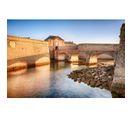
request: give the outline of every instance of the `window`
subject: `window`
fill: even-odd
[[[14,41],[10,41],[9,43],[10,47],[15,48],[15,44],[16,45]]]

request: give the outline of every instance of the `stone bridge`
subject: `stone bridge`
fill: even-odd
[[[52,59],[65,61],[66,60],[70,62],[77,62],[82,61],[86,63],[97,63],[97,59],[103,54],[109,55],[111,57],[115,60],[116,55],[117,53],[117,49],[118,45],[116,44],[82,44],[69,46],[63,45],[60,46],[60,45],[49,46],[48,42],[47,41],[35,40],[31,39],[28,37],[23,37],[9,36],[7,37],[8,41],[8,49],[7,47],[8,55],[7,54],[8,62],[8,70],[13,70],[19,68],[26,68],[32,66],[45,64],[50,63],[50,57],[55,57]],[[55,43],[56,45],[56,42]]]
[[[90,60],[92,57],[95,58],[94,63],[97,63],[97,59],[101,57],[100,56],[104,54],[109,56],[110,58],[115,60],[117,53],[118,48],[118,44],[79,44],[78,48],[79,52],[79,59],[86,61],[86,63],[90,63]]]
[[[117,53],[118,48],[118,44],[80,44],[78,45],[74,48],[68,49],[70,48],[61,47],[56,50],[55,51],[56,59],[59,60],[77,61],[82,60],[86,62],[86,63],[90,63],[90,58],[95,57],[97,61],[98,58],[100,58],[100,56],[104,54],[110,56],[110,58],[115,60]]]
[[[85,57],[87,58],[84,58],[86,61],[86,63],[90,63],[90,59],[94,57],[96,62],[97,62],[98,59],[111,59],[115,60],[116,59],[117,51],[89,51],[87,52],[83,52],[84,56]],[[80,56],[81,60],[83,57],[80,55],[81,57]],[[105,56],[106,55],[108,56]]]

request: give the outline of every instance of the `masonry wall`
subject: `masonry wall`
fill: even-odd
[[[77,51],[77,46],[75,45],[71,46],[60,46],[58,49],[58,56],[62,55],[64,52],[65,56],[64,60],[65,60],[69,61],[72,55],[73,55],[77,54],[78,50]]]
[[[50,47],[60,46],[64,46],[65,44],[64,45],[64,40],[61,39],[57,37],[55,38],[56,37],[52,38],[49,38],[47,41]]]
[[[96,50],[97,51],[101,52],[99,51],[104,52],[105,50],[105,53],[109,52],[113,51],[111,52],[116,52],[118,49],[118,44],[79,44],[78,47],[79,54],[79,58],[83,60],[86,60],[87,56],[88,54],[89,56],[89,53],[93,52],[93,54]]]
[[[75,45],[73,46],[61,46],[57,49],[59,49],[59,51],[63,51],[67,54],[70,53],[70,54],[77,50],[77,46]]]
[[[7,62],[8,67],[8,71],[15,70],[23,68],[27,68],[28,67],[40,65],[44,64],[48,64],[50,62],[49,55],[49,50],[48,43],[44,41],[30,39],[30,38],[19,37],[11,36],[7,36],[7,56],[8,64]]]
[[[118,48],[118,44],[79,44],[78,46],[78,50],[81,51],[96,51],[94,50],[99,51],[97,50],[102,51],[114,51]]]
[[[118,45],[119,44],[88,44],[84,43],[86,44],[82,44],[76,45],[75,43],[71,42],[64,42],[64,40],[58,36],[51,36],[44,40],[47,41],[49,44],[50,57],[51,59],[60,60],[70,60],[71,56],[77,54],[78,54],[78,58],[83,61],[86,61],[87,58],[89,58],[90,54],[89,55],[90,52],[95,53],[95,51],[102,51],[103,54],[104,50],[107,54],[108,50],[110,52],[112,51],[116,52]],[[114,55],[112,57],[112,55],[111,53],[112,58]]]
[[[69,55],[75,52],[76,49],[77,51],[77,45],[72,42],[65,42],[64,44],[64,40],[60,39],[62,38],[54,37],[53,39],[51,38],[50,37],[47,41],[49,44],[50,57],[51,59],[60,60],[66,60],[68,56]]]
[[[120,42],[117,56],[116,60],[116,64],[114,72],[114,76],[111,88],[112,93],[115,94],[119,95],[121,97],[125,97],[125,24],[123,24],[120,31]]]
[[[62,40],[58,38],[51,39],[51,38],[48,40],[47,40],[49,47],[50,57],[51,59],[55,59],[55,51],[56,47],[63,46],[64,46],[64,40]]]

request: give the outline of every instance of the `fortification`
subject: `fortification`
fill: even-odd
[[[122,24],[122,26],[120,32],[120,43],[118,53],[116,60],[116,64],[114,74],[114,76],[111,88],[112,93],[115,95],[115,94],[121,97],[125,97],[125,24]]]
[[[44,40],[47,41],[49,45],[50,57],[51,59],[59,61],[69,60],[68,57],[69,59],[71,54],[72,55],[75,51],[77,49],[77,45],[75,43],[71,42],[65,42],[64,39],[60,38],[62,37],[56,36],[50,36],[46,39]]]
[[[8,71],[20,69],[25,68],[32,67],[36,66],[50,63],[49,53],[49,49],[48,44],[46,41],[36,40],[31,39],[28,37],[23,37],[9,36],[8,34],[7,39],[8,42],[7,47],[8,47],[7,50],[7,59]]]

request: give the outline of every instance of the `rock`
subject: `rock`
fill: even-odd
[[[100,77],[98,78],[101,78],[105,75],[102,74],[98,76]]]
[[[102,81],[103,82],[109,81],[108,80],[104,78],[100,80]]]
[[[93,78],[98,79],[98,76],[97,75]]]
[[[85,82],[85,78],[82,78],[81,81],[84,82]]]
[[[92,80],[88,80],[86,83],[88,84],[86,85],[90,85],[90,81]]]
[[[108,79],[112,80],[114,78],[112,76],[108,76]]]
[[[96,76],[96,75],[95,71],[93,74],[92,72],[92,76]]]
[[[91,86],[95,86],[95,82],[96,84],[95,80],[91,79],[90,84]]]
[[[86,83],[86,84],[91,86],[93,87],[97,87],[109,89],[110,86],[112,82],[113,76],[113,71],[114,67],[113,66],[101,65],[103,66],[99,66],[94,68],[87,68],[79,70],[76,70],[72,72],[68,75],[68,78],[70,78],[74,80],[74,81],[78,81],[79,83],[82,82]]]
[[[103,82],[105,83],[102,83],[103,88],[108,88],[108,87],[107,83]]]
[[[99,81],[100,79],[98,76],[97,80]]]
[[[104,70],[102,73],[103,77],[106,73]]]
[[[101,90],[103,88],[101,84],[99,87]]]
[[[99,82],[98,80],[95,85],[97,87],[99,87],[101,84],[100,80]]]
[[[81,78],[77,78],[77,80],[80,84],[81,81]]]
[[[74,79],[75,83],[77,80],[78,79]]]

